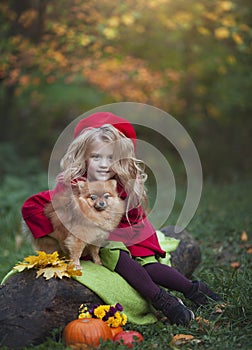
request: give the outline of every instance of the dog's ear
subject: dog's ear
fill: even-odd
[[[86,182],[84,181],[78,181],[76,182],[71,184],[73,194],[77,196],[79,196],[82,191],[85,187],[86,186]]]
[[[113,190],[116,190],[117,188],[117,181],[114,179],[110,179],[112,180],[108,180],[108,182]]]

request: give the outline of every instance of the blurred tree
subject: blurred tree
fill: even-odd
[[[83,108],[92,107],[102,102],[134,101],[150,104],[163,109],[177,117],[195,138],[206,170],[218,174],[226,167],[227,174],[234,165],[244,171],[252,168],[240,155],[248,156],[251,143],[250,136],[252,123],[249,117],[252,106],[250,95],[252,82],[251,63],[251,2],[247,0],[215,0],[211,1],[163,0],[148,1],[142,0],[129,0],[115,4],[109,0],[98,1],[84,0],[62,1],[34,0],[3,0],[0,5],[1,34],[0,53],[0,72],[3,113],[1,113],[2,138],[8,141],[15,140],[21,144],[30,140],[25,150],[33,151],[29,144],[37,144],[37,150],[47,147],[49,129],[61,129],[69,122],[70,114],[84,112]],[[234,152],[236,161],[231,165],[230,152]],[[20,136],[20,125],[26,125],[26,131]],[[212,149],[214,139],[217,152]],[[42,119],[44,126],[37,123]],[[215,162],[219,163],[217,171]]]

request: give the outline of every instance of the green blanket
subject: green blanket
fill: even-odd
[[[90,261],[81,261],[82,271],[82,276],[73,277],[78,281],[86,286],[94,292],[107,304],[113,305],[114,304],[119,303],[123,306],[125,314],[126,314],[129,322],[140,324],[147,324],[156,322],[156,317],[152,312],[150,304],[141,297],[139,293],[128,284],[120,275],[115,272],[113,272],[103,266],[97,265]]]
[[[74,279],[86,286],[99,296],[105,303],[111,305],[119,303],[123,306],[125,314],[127,315],[128,321],[140,325],[153,323],[157,321],[154,310],[148,302],[140,296],[140,294],[134,289],[118,274],[109,270],[106,267],[95,264],[90,261],[81,261],[82,269],[82,276],[75,276]],[[157,231],[159,241],[162,248],[167,252],[167,256],[165,260],[161,261],[163,263],[170,264],[170,252],[175,250],[180,242],[177,239],[166,237],[159,231]],[[17,271],[11,270],[3,279],[2,284],[14,273]],[[84,299],[82,303],[86,303]]]

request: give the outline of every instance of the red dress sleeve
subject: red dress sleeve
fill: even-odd
[[[35,238],[39,238],[47,235],[53,232],[53,227],[49,219],[45,216],[44,211],[46,205],[51,202],[53,195],[58,192],[64,190],[65,186],[62,182],[58,182],[54,190],[48,190],[40,192],[27,198],[23,204],[21,210],[23,218],[30,230],[34,237]]]
[[[30,230],[34,237],[35,238],[39,238],[49,234],[53,231],[52,225],[49,219],[44,215],[44,209],[47,204],[51,202],[51,191],[47,190],[34,195],[28,198],[24,203],[21,210],[23,218]]]

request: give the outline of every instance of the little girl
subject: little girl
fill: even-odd
[[[51,201],[55,192],[63,190],[71,182],[79,179],[88,181],[116,179],[118,184],[117,189],[121,198],[125,200],[126,211],[117,229],[110,233],[108,245],[100,250],[101,258],[104,266],[120,274],[125,280],[157,309],[162,311],[172,324],[188,325],[195,315],[184,305],[181,300],[171,294],[166,289],[180,292],[197,305],[205,305],[210,301],[221,301],[220,297],[201,281],[191,281],[172,267],[159,262],[159,258],[165,257],[165,251],[160,247],[155,230],[147,218],[143,208],[146,202],[145,182],[147,177],[144,171],[143,162],[135,158],[136,134],[132,124],[125,119],[108,112],[99,112],[82,119],[75,128],[74,138],[61,162],[62,172],[59,177],[57,186],[54,190],[41,192],[27,199],[22,208],[22,214],[35,239],[41,239],[53,231],[51,223],[44,214],[44,206]]]

